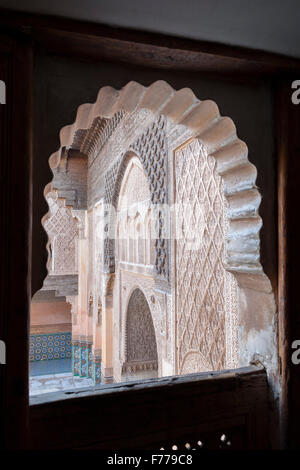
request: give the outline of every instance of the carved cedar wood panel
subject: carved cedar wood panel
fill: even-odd
[[[139,361],[139,362],[150,361],[157,361],[157,351],[154,327],[149,307],[146,299],[143,293],[140,289],[135,289],[130,298],[127,310],[127,329],[126,354],[128,362]]]

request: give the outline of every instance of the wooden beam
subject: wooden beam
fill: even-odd
[[[300,60],[273,53],[205,41],[195,40],[136,30],[61,18],[1,10],[0,24],[2,29],[16,29],[31,35],[39,46],[54,54],[66,56],[72,56],[80,59],[97,61],[102,60],[116,61],[154,68],[159,68],[173,70],[198,71],[211,74],[234,75],[252,74],[260,76],[279,74],[290,74],[300,69]]]
[[[235,370],[177,376],[139,382],[105,385],[92,390],[53,393],[31,398],[30,417],[32,438],[30,447],[36,449],[40,448],[125,449],[171,449],[172,442],[182,449],[187,439],[196,442],[203,439],[206,448],[219,448],[220,437],[224,432],[232,437],[232,448],[268,448],[270,397],[266,372],[262,367],[251,366]]]

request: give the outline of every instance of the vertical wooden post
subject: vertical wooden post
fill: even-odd
[[[290,333],[288,311],[288,261],[287,224],[287,191],[288,169],[288,123],[289,119],[288,114],[288,105],[287,100],[290,98],[287,92],[286,84],[280,83],[277,89],[276,115],[277,121],[277,142],[278,164],[278,336],[279,358],[281,381],[280,414],[281,432],[281,447],[287,447],[287,430],[289,415],[288,398],[290,369],[289,364],[289,356],[288,352],[290,339],[289,340]]]
[[[281,369],[281,383],[282,387],[281,396],[281,443],[283,447],[294,447],[300,445],[299,429],[300,411],[299,397],[300,389],[300,365],[292,364],[292,341],[300,339],[300,306],[299,295],[300,263],[300,253],[299,242],[300,238],[298,217],[299,209],[298,205],[299,193],[300,158],[300,105],[293,104],[291,99],[293,91],[292,86],[293,80],[299,77],[279,82],[277,92],[277,118],[278,126],[277,130],[278,164],[278,323],[279,357]]]
[[[31,294],[31,223],[32,185],[32,49],[30,41],[22,35],[12,37],[1,37],[0,46],[1,78],[5,80],[7,89],[6,104],[1,106],[0,117],[1,189],[0,234],[1,268],[0,274],[1,306],[0,339],[6,342],[6,365],[0,365],[1,415],[0,423],[1,433],[1,446],[8,448],[26,448],[29,432],[28,379],[29,363],[29,317]]]

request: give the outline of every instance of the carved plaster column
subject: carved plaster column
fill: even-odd
[[[102,369],[101,371],[102,383],[113,383],[113,290],[115,275],[114,273],[104,273],[104,280],[103,278],[104,286],[104,296],[102,322]]]
[[[74,365],[79,359],[79,376],[84,377],[92,377],[92,335],[89,335],[88,296],[87,276],[88,268],[87,264],[88,258],[87,219],[87,214],[85,210],[72,210],[73,214],[79,221],[78,259],[78,327],[72,336],[74,344]],[[79,358],[75,357],[77,354]]]

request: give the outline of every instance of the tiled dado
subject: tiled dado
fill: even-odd
[[[79,376],[82,377],[92,377],[92,344],[90,343],[84,342],[80,342],[79,346],[80,350],[80,357],[79,372]]]
[[[30,335],[30,362],[43,361],[64,359],[68,359],[72,357],[71,332],[63,332],[65,333],[42,334],[34,334]]]
[[[72,367],[73,375],[75,376],[93,378],[94,383],[95,385],[100,384],[101,380],[101,357],[93,357],[92,350],[92,345],[90,342],[76,341],[72,341]]]
[[[79,341],[72,341],[72,371],[74,376],[79,376],[80,354]]]
[[[101,357],[94,357],[93,360],[93,380],[95,385],[99,385],[101,382]]]

